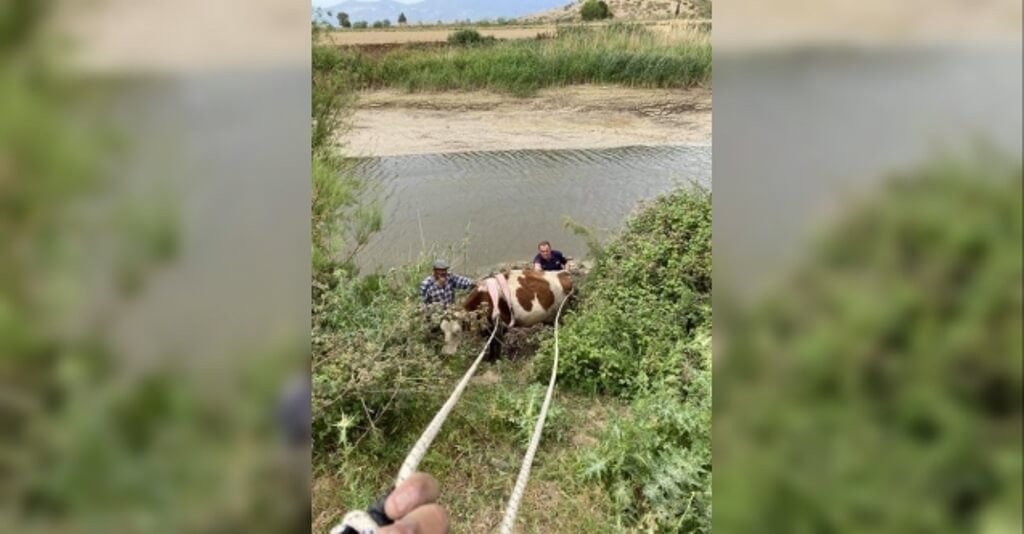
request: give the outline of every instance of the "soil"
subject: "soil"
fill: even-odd
[[[331,32],[328,37],[332,43],[341,46],[394,44],[401,43],[435,43],[446,42],[449,36],[457,28],[451,27],[430,27],[418,28],[414,25],[405,28],[388,30],[381,29],[367,30],[344,30]],[[536,25],[534,26],[490,27],[473,26],[483,36],[493,36],[499,39],[533,39],[540,33],[552,33],[556,30],[554,25]]]
[[[380,156],[492,150],[606,148],[617,146],[711,144],[711,87],[683,89],[636,89],[613,86],[575,86],[541,90],[536,96],[523,98],[492,92],[403,93],[392,89],[361,93],[358,108],[352,118],[352,128],[338,139],[347,146],[346,152],[355,156]]]

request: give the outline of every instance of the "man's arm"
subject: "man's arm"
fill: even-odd
[[[475,286],[474,282],[470,278],[452,273],[451,277],[454,287],[458,289],[470,289]]]

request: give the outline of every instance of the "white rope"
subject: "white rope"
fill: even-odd
[[[557,373],[559,353],[558,336],[558,328],[559,318],[563,307],[568,300],[573,290],[571,290],[559,306],[555,320],[555,334],[554,359],[548,389],[539,416],[535,425],[532,437],[507,507],[500,529],[501,534],[511,534],[514,528],[517,511],[528,480],[534,456],[539,443],[547,413],[553,394]]]
[[[458,400],[469,381],[471,379],[494,337],[500,324],[500,320],[495,322],[495,324],[491,334],[477,358],[456,387],[451,395],[435,416],[427,428],[413,447],[402,465],[395,483],[396,488],[417,470],[418,465],[426,453],[433,440],[438,433],[445,420]]]

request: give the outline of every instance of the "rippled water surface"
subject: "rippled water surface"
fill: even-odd
[[[473,271],[505,261],[526,260],[533,256],[538,241],[547,239],[567,255],[581,258],[587,255],[583,239],[562,227],[565,216],[595,229],[601,238],[620,228],[637,203],[680,186],[694,183],[711,188],[711,146],[667,146],[580,150],[524,150],[362,158],[353,160],[354,172],[374,184],[383,203],[384,227],[360,254],[360,265],[367,271],[392,267],[415,259],[422,250],[438,249],[468,241],[467,247],[451,258],[454,268]]]

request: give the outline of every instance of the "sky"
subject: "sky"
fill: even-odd
[[[343,0],[312,0],[312,5],[315,7],[327,7],[335,5],[341,2]],[[423,0],[394,0],[400,3],[407,4],[411,4],[420,2]],[[360,0],[363,1],[377,1],[375,0]]]

